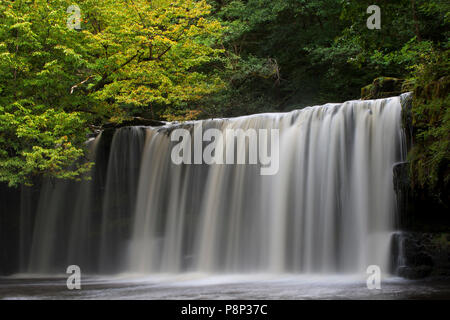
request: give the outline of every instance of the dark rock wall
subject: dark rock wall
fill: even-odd
[[[440,277],[444,276],[446,277],[450,276],[450,234],[446,233],[406,232],[398,232],[394,235],[392,251],[393,257],[393,273],[405,278],[412,279],[418,279],[430,276]]]
[[[444,203],[435,197],[431,191],[426,189],[412,188],[410,176],[410,162],[397,163],[393,168],[394,186],[397,197],[398,212],[397,229],[402,231],[394,235],[392,246],[392,272],[400,276],[411,279],[423,278],[429,276],[450,276],[450,213],[448,209],[448,203]],[[404,100],[403,112],[402,116],[406,139],[406,147],[409,151],[413,143],[413,136],[414,126],[411,113],[412,102],[411,98]]]
[[[20,204],[20,189],[10,188],[3,184],[0,184],[0,275],[11,274],[18,268],[19,234]]]

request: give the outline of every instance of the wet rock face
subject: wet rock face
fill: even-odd
[[[397,260],[393,263],[394,271],[398,276],[410,279],[418,279],[430,276],[450,276],[450,234],[446,233],[430,233],[408,232],[403,232],[398,234],[394,235],[393,242],[393,253],[397,255]]]
[[[425,234],[407,234],[403,242],[404,266],[399,266],[397,271],[399,276],[410,279],[417,279],[426,277],[432,273],[434,264],[431,255],[434,250],[430,246],[430,237]]]
[[[407,212],[410,190],[409,172],[408,169],[409,164],[406,162],[398,162],[393,167],[393,179],[394,189],[396,194],[397,200],[397,209],[398,215],[396,223],[396,228],[400,228],[402,226],[407,225],[408,221],[408,217]]]
[[[17,271],[18,255],[18,241],[20,209],[20,193],[19,189],[9,188],[6,184],[0,183],[0,275],[8,275],[13,274],[16,269]]]
[[[421,266],[413,267],[401,266],[403,267],[399,267],[398,272],[397,270],[398,276],[408,279],[421,279],[427,277],[432,271],[432,267],[428,266]]]

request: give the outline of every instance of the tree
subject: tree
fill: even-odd
[[[448,38],[449,2],[444,0],[401,0],[397,1],[379,0],[346,1],[339,0],[209,0],[214,6],[214,12],[228,28],[223,41],[228,57],[223,64],[223,78],[227,80],[227,90],[222,91],[222,95],[214,94],[209,104],[225,115],[263,111],[283,111],[332,101],[336,102],[359,98],[361,88],[381,76],[408,78],[424,52],[429,52],[434,47],[444,46]],[[381,30],[371,30],[367,28],[367,8],[376,3],[381,9]]]
[[[108,121],[119,122],[137,113],[149,110],[152,116],[167,116],[180,109],[189,115],[189,102],[198,100],[204,95],[212,92],[221,86],[221,80],[201,70],[202,65],[218,57],[222,51],[214,46],[223,29],[215,19],[208,18],[210,8],[204,1],[184,0],[165,1],[129,0],[92,0],[78,1],[81,11],[81,32],[67,28],[67,9],[71,1],[19,0],[0,2],[0,143],[0,181],[4,181],[13,186],[23,183],[29,184],[36,175],[80,179],[91,166],[89,162],[79,161],[87,152],[85,146],[89,125],[100,125]]]

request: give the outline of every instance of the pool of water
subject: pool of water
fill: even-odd
[[[137,276],[124,275],[106,278],[96,277],[87,277],[82,279],[81,290],[67,290],[65,276],[51,278],[41,277],[18,276],[0,278],[0,299],[140,299],[253,299],[257,300],[270,299],[418,299],[450,299],[450,279],[407,280],[395,277],[383,279],[381,283],[381,289],[368,290],[366,280],[360,277],[338,275],[334,276],[294,275],[230,275],[210,276],[194,274],[179,275]]]

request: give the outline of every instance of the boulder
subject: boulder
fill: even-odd
[[[402,277],[409,279],[418,279],[430,276],[450,276],[450,234],[446,233],[434,233],[412,232],[402,232],[394,234],[393,241],[393,261],[394,273]]]
[[[404,86],[405,80],[391,77],[377,77],[373,82],[373,83],[366,86],[361,89],[361,99],[365,100],[386,98],[388,97],[397,96],[404,92],[408,92],[407,87],[408,86]]]

